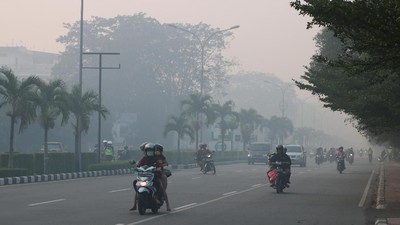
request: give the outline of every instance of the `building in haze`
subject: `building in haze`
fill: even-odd
[[[9,68],[13,71],[15,75],[22,77],[27,77],[31,75],[38,76],[42,78],[49,78],[51,74],[51,71],[54,65],[58,62],[59,58],[59,54],[49,53],[45,52],[33,51],[29,50],[22,46],[17,46],[13,47],[0,47],[0,66],[5,66]]]

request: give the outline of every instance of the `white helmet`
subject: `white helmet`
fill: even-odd
[[[112,141],[108,141],[107,143],[108,145],[112,145]]]
[[[103,140],[103,144],[107,143],[107,140]]]

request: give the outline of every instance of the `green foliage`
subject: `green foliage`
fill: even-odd
[[[305,74],[301,78],[305,81],[296,81],[297,85],[302,89],[308,90],[319,96],[326,106],[336,111],[340,111],[352,116],[350,120],[360,132],[374,140],[382,143],[388,141],[398,146],[396,139],[400,131],[400,104],[398,100],[400,96],[399,90],[400,86],[400,19],[400,2],[396,0],[371,0],[367,1],[361,0],[350,1],[338,0],[332,1],[310,0],[302,1],[298,0],[291,2],[291,6],[297,10],[302,15],[312,16],[312,20],[308,24],[308,28],[315,25],[325,27],[316,38],[320,51],[315,55]]]
[[[28,174],[28,170],[25,168],[0,168],[0,178],[11,177],[27,176]]]

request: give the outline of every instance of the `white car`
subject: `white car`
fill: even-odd
[[[301,166],[301,167],[305,167],[307,163],[307,156],[303,146],[299,145],[286,145],[287,152],[285,153],[290,157],[292,164],[292,165],[297,164]]]

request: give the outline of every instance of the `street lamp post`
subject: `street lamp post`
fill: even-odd
[[[201,56],[201,70],[200,74],[201,78],[200,83],[200,94],[201,98],[203,96],[204,88],[204,74],[205,54],[205,48],[208,43],[216,34],[231,30],[236,29],[240,27],[239,25],[233,26],[229,28],[221,30],[216,31],[210,34],[210,35],[203,39],[200,38],[199,35],[191,31],[177,26],[173,24],[166,24],[169,26],[176,29],[189,33],[198,40],[200,44]],[[202,115],[200,115],[200,124],[201,122],[200,131],[200,140],[202,143],[203,137],[203,136]]]
[[[99,60],[98,67],[84,67],[82,68],[89,69],[99,69],[99,99],[98,97],[99,103],[100,108],[102,103],[102,97],[101,99],[102,94],[101,89],[102,91],[102,70],[105,69],[120,69],[120,65],[117,66],[119,67],[103,67],[102,64],[102,56],[105,55],[120,55],[120,53],[114,53],[96,52],[85,52],[82,54],[89,55],[97,55],[99,56]],[[98,114],[98,138],[97,147],[98,153],[97,151],[98,158],[98,162],[100,162],[100,154],[101,148],[100,150],[101,136],[101,111],[99,111]]]
[[[217,31],[212,33],[207,37],[203,39],[202,39],[195,33],[191,31],[177,26],[173,24],[166,24],[169,26],[182,31],[187,32],[191,34],[199,41],[201,50],[201,73],[200,92],[201,96],[203,95],[204,83],[204,70],[205,56],[204,51],[205,53],[205,48],[211,38],[217,34],[220,33],[234,29],[236,29],[240,27],[239,25],[233,26],[229,28]]]
[[[265,81],[265,82],[273,85],[277,87],[281,90],[282,96],[282,117],[285,117],[285,94],[289,87],[295,84],[292,83],[283,88],[279,85],[278,85],[275,83],[269,81]]]

